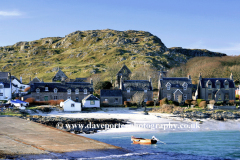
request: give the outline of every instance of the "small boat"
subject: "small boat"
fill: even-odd
[[[156,140],[158,139],[153,136],[152,139],[138,138],[137,138],[133,136],[131,137],[131,141],[133,141],[133,144],[156,144],[158,140]]]

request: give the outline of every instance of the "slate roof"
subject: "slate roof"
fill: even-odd
[[[229,88],[235,88],[233,80],[232,80],[229,78],[202,78],[201,82],[200,80],[201,86],[203,88],[207,88],[206,85],[206,84],[209,79],[212,83],[212,88],[216,88],[216,85],[215,84],[218,79],[220,83],[220,87],[223,88],[224,88],[224,82],[226,79],[229,83]]]
[[[75,90],[75,89],[79,89],[79,92],[83,92],[85,88],[86,90],[87,88],[88,92],[93,92],[93,85],[89,83],[85,82],[67,82],[64,84],[65,83],[55,82],[50,82],[46,83],[40,82],[42,83],[35,83],[31,85],[31,92],[36,92],[36,89],[39,88],[40,90],[40,92],[53,92],[54,88],[57,88],[58,90],[58,92],[67,92],[68,88],[69,90],[70,88],[73,93]],[[45,87],[48,87],[48,91],[45,91]]]
[[[122,71],[125,69],[128,73],[126,74],[128,74],[132,73],[126,65],[124,64],[121,69],[120,69],[116,75],[118,75],[124,72]]]
[[[116,90],[108,89],[104,89],[106,90],[101,90],[100,92],[100,96],[103,97],[122,97],[122,90]]]
[[[11,73],[9,72],[0,72],[0,79],[8,79],[8,73]]]
[[[16,80],[21,84],[22,84],[20,80],[16,77],[15,76],[11,76],[11,80],[17,79]]]
[[[0,84],[1,82],[4,86],[4,88],[10,88],[10,80],[4,79],[0,79]]]
[[[152,90],[152,88],[151,83],[147,80],[125,80],[123,83],[122,87],[123,88],[121,89],[126,91],[129,86],[130,88],[130,90],[137,91],[144,91],[144,90],[146,86],[148,90]]]
[[[86,82],[87,80],[87,78],[78,78],[74,79],[70,79],[70,82]]]
[[[91,94],[88,95],[88,96],[83,99],[84,100],[99,100],[97,97]]]
[[[165,77],[161,79],[163,80],[160,80],[162,84],[162,88],[163,87],[169,82],[171,84],[171,88],[183,88],[183,86],[182,86],[185,81],[188,85],[187,87],[193,87],[191,80],[191,79],[186,78],[188,77],[167,77],[165,78]]]
[[[61,81],[63,76],[66,80],[68,78],[65,74],[64,72],[59,69],[59,70],[56,74],[52,79],[53,83],[55,81]]]

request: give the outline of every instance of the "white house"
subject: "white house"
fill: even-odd
[[[68,99],[65,101],[60,103],[60,106],[64,108],[62,109],[65,111],[81,111],[81,103],[73,101],[74,100]]]
[[[22,77],[20,77],[20,80],[18,79],[14,76],[11,77],[12,81],[12,85],[13,83],[16,87],[17,86],[18,89],[16,89],[15,93],[18,93],[19,90],[23,92],[25,89],[25,88],[30,87],[30,85],[24,84],[22,82]],[[14,91],[13,89],[12,91]]]
[[[83,109],[84,108],[100,108],[100,99],[99,99],[95,96],[91,94],[90,94],[82,100]]]
[[[0,100],[7,100],[11,99],[12,93],[11,95],[11,90],[10,83],[0,82]]]

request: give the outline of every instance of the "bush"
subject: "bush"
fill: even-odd
[[[30,104],[34,104],[35,103],[35,99],[33,98],[28,98],[24,101],[27,102]]]
[[[179,106],[179,102],[175,101],[173,101],[173,103],[175,106]]]
[[[174,102],[170,100],[169,99],[168,104],[174,104]]]
[[[234,105],[235,104],[235,100],[229,100],[229,102],[227,102],[231,105]]]
[[[194,100],[191,99],[189,100],[185,100],[185,104],[187,105],[191,105],[191,102]]]
[[[238,100],[239,99],[239,95],[235,95],[235,99]]]
[[[211,100],[210,99],[209,104],[215,104],[217,102],[215,100]]]
[[[204,99],[197,99],[197,103],[199,107],[200,102],[204,101]]]
[[[146,106],[154,106],[154,101],[147,101],[146,104]]]
[[[30,91],[30,87],[28,87],[24,89],[24,92],[26,92]]]
[[[193,100],[191,103],[192,105],[197,106],[198,105],[197,101]]]
[[[124,101],[124,106],[126,107],[130,107],[131,106],[131,102],[127,101]]]
[[[168,99],[166,98],[162,98],[164,99],[160,100],[160,106],[162,106],[164,104],[168,104]]]
[[[207,106],[207,105],[206,101],[201,101],[199,105],[200,108],[204,108],[204,110]]]

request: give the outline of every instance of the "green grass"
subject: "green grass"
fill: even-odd
[[[16,116],[22,116],[24,115],[18,112],[8,111],[4,111],[6,112],[1,112],[1,115],[5,115]]]

